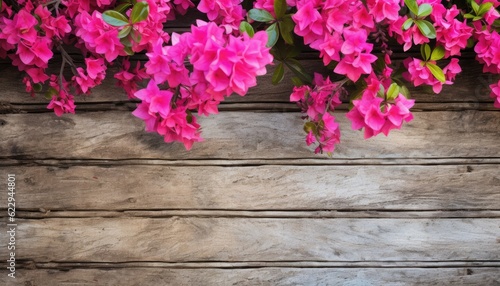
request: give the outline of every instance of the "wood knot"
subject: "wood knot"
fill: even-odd
[[[128,198],[128,202],[132,203],[136,203],[137,201],[137,199],[133,198]]]
[[[467,172],[472,172],[474,170],[472,166],[467,166],[466,170],[467,168]]]

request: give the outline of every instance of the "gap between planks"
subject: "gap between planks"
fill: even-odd
[[[308,219],[356,218],[381,219],[427,219],[431,218],[440,219],[486,218],[500,218],[500,210],[390,210],[282,210],[221,210],[199,209],[167,210],[117,210],[113,211],[99,210],[48,210],[42,208],[38,210],[17,210],[16,217],[24,219],[78,218],[93,218],[97,217],[106,218],[122,218],[135,217],[160,219],[160,218],[183,217],[239,218],[266,218],[295,219],[299,218]],[[1,217],[5,218],[6,213],[2,212]]]
[[[250,268],[465,268],[476,267],[480,268],[487,267],[500,267],[500,261],[432,261],[331,261],[283,261],[275,262],[271,261],[217,262],[210,261],[204,262],[163,262],[159,261],[143,262],[115,262],[113,263],[103,262],[38,262],[27,260],[19,261],[18,267],[22,269],[107,269],[134,268],[163,268],[186,269],[195,269],[216,268],[227,269]]]

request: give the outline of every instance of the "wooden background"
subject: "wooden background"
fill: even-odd
[[[296,106],[288,102],[291,84],[271,85],[270,75],[264,76],[246,98],[234,96],[221,105],[221,114],[201,119],[205,141],[187,152],[181,144],[165,144],[159,135],[145,133],[142,121],[130,115],[135,105],[109,80],[89,97],[79,97],[76,114],[57,117],[45,108],[47,102],[41,95],[33,99],[23,92],[22,75],[6,63],[0,64],[0,171],[3,189],[0,193],[2,224],[7,223],[7,173],[15,173],[17,180],[17,279],[9,279],[5,267],[0,270],[2,285],[428,285],[500,285],[500,112],[493,108],[486,86],[495,79],[481,74],[481,67],[466,55],[460,64],[468,71],[458,77],[454,87],[446,87],[439,96],[420,89],[411,89],[416,99],[415,120],[387,137],[381,136],[365,141],[361,132],[352,131],[345,117],[346,103],[336,114],[342,129],[342,142],[332,159],[316,155],[305,145],[301,119]],[[0,253],[3,266],[7,257],[7,233],[0,232]],[[321,69],[320,61],[305,58],[301,61],[311,71]]]

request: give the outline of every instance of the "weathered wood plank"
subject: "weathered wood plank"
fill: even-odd
[[[52,270],[23,270],[19,272],[14,284],[3,284],[7,285],[35,285],[39,286],[68,285],[87,286],[102,285],[195,285],[215,285],[219,286],[230,285],[427,285],[500,285],[500,272],[498,268],[457,268],[435,269],[375,269],[354,269],[350,268],[338,269],[324,269],[304,268],[300,269],[288,268],[233,269],[145,269],[131,268],[107,270],[95,269],[73,269],[68,271]]]
[[[463,210],[500,209],[500,178],[499,165],[467,165],[409,166],[398,165],[394,166],[267,166],[229,167],[205,166],[183,167],[157,166],[116,166],[112,168],[95,166],[47,167],[0,167],[0,173],[16,173],[18,191],[17,195],[18,208],[33,210],[43,209],[47,211],[52,210],[187,210],[343,210]],[[0,192],[0,201],[6,201],[6,192]]]
[[[59,270],[82,269],[111,269],[134,268],[147,268],[180,269],[214,269],[212,268],[225,269],[258,268],[361,268],[474,268],[481,267],[500,268],[500,261],[258,261],[222,262],[224,261],[212,262],[205,261],[201,262],[36,262],[29,260],[22,260],[16,265],[21,269],[26,269],[30,270],[39,269],[54,269]]]
[[[39,219],[35,220],[19,219],[16,234],[16,258],[20,260],[32,260],[36,262],[91,262],[150,261],[167,262],[224,261],[228,262],[251,261],[450,261],[500,260],[500,219],[302,219],[194,218],[175,217],[166,219],[140,218],[117,218]],[[1,232],[0,250],[3,254],[6,250],[6,233]]]
[[[482,210],[462,210],[440,211],[404,211],[346,210],[202,210],[157,210],[147,211],[143,210],[93,211],[74,210],[62,211],[54,211],[44,208],[39,208],[38,210],[28,211],[16,210],[16,217],[29,219],[52,218],[89,218],[93,217],[110,218],[138,217],[157,218],[184,217],[215,217],[248,218],[422,218],[426,219],[433,218],[500,218],[500,211]],[[2,217],[7,216],[4,213]]]
[[[52,114],[12,114],[0,116],[0,129],[3,137],[0,143],[0,155],[5,156],[19,156],[33,158],[60,158],[131,159],[136,158],[153,159],[271,159],[318,158],[304,142],[304,134],[299,114],[281,113],[226,112],[201,120],[205,142],[195,145],[191,151],[186,151],[181,143],[165,144],[159,135],[143,132],[143,122],[127,112],[97,112],[57,117]],[[500,112],[488,111],[463,111],[461,112],[433,112],[417,113],[415,120],[404,126],[403,131],[393,131],[389,137],[379,136],[368,141],[362,140],[362,133],[350,130],[350,124],[342,111],[336,114],[343,131],[342,140],[335,153],[335,158],[399,158],[500,157],[500,149],[498,141],[500,133]]]
[[[455,84],[451,86],[445,86],[441,94],[437,95],[427,88],[409,88],[412,94],[420,103],[441,102],[469,102],[473,103],[492,102],[492,100],[489,96],[489,90],[488,85],[494,82],[498,77],[482,74],[482,67],[471,59],[463,59],[461,62],[462,66],[467,67],[467,71],[457,76]],[[225,102],[289,102],[289,97],[293,87],[290,81],[286,80],[282,83],[278,85],[273,85],[271,79],[274,67],[270,66],[267,74],[258,78],[258,85],[250,89],[248,95],[244,97],[235,95],[228,98]],[[9,102],[18,104],[41,103],[48,103],[46,99],[41,94],[34,98],[30,97],[24,90],[25,89],[22,81],[23,74],[19,72],[13,67],[3,62],[0,68],[0,102]],[[114,68],[110,68],[106,79],[103,84],[95,89],[92,96],[77,96],[77,106],[79,102],[103,102],[128,101],[127,96],[121,89],[115,86],[115,81],[112,75],[118,70]],[[327,73],[320,60],[305,59],[301,61],[306,70],[312,72],[320,72]],[[287,70],[285,75],[285,79],[291,78],[293,74]],[[396,60],[395,64],[400,66],[401,60]],[[53,70],[58,72],[57,67]]]
[[[117,166],[142,166],[146,165],[179,167],[194,166],[201,166],[246,167],[275,165],[280,166],[340,166],[382,165],[386,166],[405,165],[419,166],[438,165],[496,165],[500,164],[500,157],[482,158],[483,157],[457,158],[378,158],[350,159],[346,158],[342,159],[319,156],[315,158],[293,159],[282,159],[278,158],[270,159],[206,159],[202,160],[190,159],[171,160],[167,159],[64,159],[44,159],[2,158],[0,161],[0,167],[31,166],[39,166],[63,168],[67,168],[75,166],[98,166],[110,168]]]

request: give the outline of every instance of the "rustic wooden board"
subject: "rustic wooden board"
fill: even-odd
[[[468,72],[458,75],[454,86],[445,86],[439,95],[434,94],[429,88],[412,88],[408,85],[413,96],[419,103],[438,103],[469,102],[473,103],[492,102],[488,85],[498,80],[498,77],[482,74],[482,67],[471,59],[465,59],[460,62],[463,67],[467,67]],[[258,78],[258,85],[250,89],[248,95],[244,97],[236,95],[229,97],[226,101],[227,103],[236,102],[242,103],[257,102],[265,102],[269,103],[278,102],[289,102],[289,97],[293,87],[290,81],[284,81],[278,85],[273,85],[271,79],[274,67],[270,66],[267,74]],[[23,74],[19,72],[13,67],[3,62],[0,67],[0,102],[7,102],[19,104],[49,103],[41,94],[34,98],[30,97],[24,90],[24,86],[22,82]],[[102,85],[96,88],[91,96],[77,96],[77,103],[128,101],[126,94],[119,88],[115,86],[115,81],[112,76],[117,70],[114,68],[109,68],[107,78]],[[327,73],[320,60],[308,59],[300,60],[307,71],[314,72],[318,72]],[[285,75],[285,79],[291,78],[293,74],[287,70]],[[396,60],[395,64],[400,66],[401,62]],[[53,70],[59,72],[57,67]]]
[[[186,151],[181,143],[166,144],[159,135],[143,132],[144,123],[127,112],[97,112],[57,117],[52,114],[9,114],[0,116],[0,129],[3,137],[0,143],[0,154],[5,157],[18,156],[33,158],[61,158],[129,159],[134,158],[153,159],[269,159],[318,158],[304,142],[303,123],[298,114],[284,113],[226,112],[201,120],[205,142],[195,145],[191,151]],[[335,153],[335,158],[399,158],[500,157],[500,147],[498,143],[500,132],[500,112],[492,111],[463,111],[461,112],[431,112],[415,113],[415,120],[404,126],[402,131],[395,130],[387,137],[381,136],[365,141],[361,132],[350,130],[350,124],[342,111],[337,113],[337,117],[343,131],[342,140]]]
[[[344,268],[336,269],[290,268],[231,269],[163,269],[139,268],[117,269],[74,269],[67,271],[63,271],[55,269],[25,270],[20,270],[14,285],[35,285],[39,286],[68,285],[82,286],[107,285],[149,285],[153,286],[162,285],[215,285],[219,286],[230,285],[382,285],[451,285],[500,285],[500,273],[497,268],[473,268],[450,268],[438,269],[434,268],[396,269],[373,268],[369,269]],[[2,279],[6,276],[2,270]]]
[[[252,261],[449,261],[500,260],[500,219],[326,219],[208,218],[173,217],[169,218],[89,218],[17,219],[16,259],[40,262],[125,262],[129,261],[140,262],[182,262],[225,261],[229,262]],[[6,233],[2,231],[0,249],[3,254],[6,250]]]
[[[500,178],[499,165],[444,165],[417,166],[410,165],[380,166],[269,166],[228,167],[208,166],[148,166],[137,165],[106,167],[93,166],[49,167],[33,167],[21,166],[0,168],[0,173],[16,173],[18,191],[18,209],[31,210],[43,209],[47,211],[66,210],[201,210],[398,210],[414,211],[433,210],[500,210]],[[0,201],[6,201],[6,193],[0,192]]]
[[[109,211],[97,210],[93,211],[79,210],[51,210],[44,208],[40,208],[36,210],[18,210],[15,217],[29,219],[52,218],[88,218],[92,217],[111,218],[124,218],[135,217],[158,218],[183,217],[204,217],[211,218],[215,217],[238,218],[306,218],[310,219],[327,218],[380,218],[415,219],[419,218],[428,219],[451,218],[500,218],[500,211],[492,210],[433,210],[429,211],[421,210],[410,211],[406,210],[312,210],[217,210],[205,209],[143,210],[121,210]],[[494,266],[500,266],[500,261],[499,264]]]

